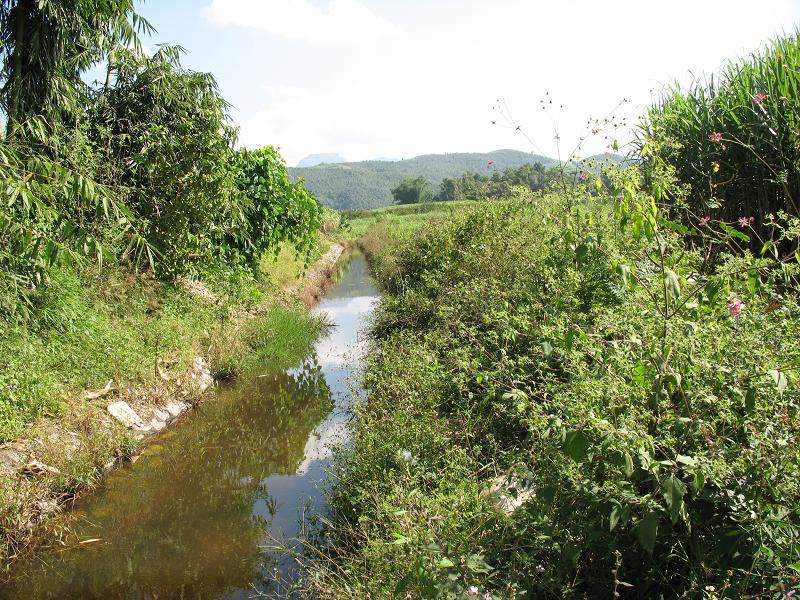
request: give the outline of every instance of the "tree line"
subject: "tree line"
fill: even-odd
[[[431,181],[425,176],[406,178],[390,191],[396,204],[409,204],[432,201],[437,202],[459,200],[474,200],[497,199],[509,196],[514,187],[522,186],[533,191],[545,190],[552,182],[557,172],[553,169],[547,169],[542,163],[536,162],[494,171],[491,176],[469,171],[458,177],[446,177],[442,180],[436,193],[433,192]]]
[[[51,269],[83,261],[113,261],[169,279],[179,274],[199,275],[219,268],[249,270],[263,253],[275,250],[282,241],[289,241],[301,252],[309,248],[320,221],[321,206],[299,184],[290,182],[282,158],[272,146],[252,152],[234,148],[237,132],[228,120],[228,106],[213,76],[181,67],[181,48],[164,44],[146,53],[139,37],[154,32],[153,26],[134,11],[133,0],[1,0],[0,5],[0,104],[6,127],[0,139],[0,184],[4,198],[0,206],[0,319],[23,317],[35,301],[35,291],[47,278]],[[84,80],[89,69],[104,66],[105,80],[89,84]]]

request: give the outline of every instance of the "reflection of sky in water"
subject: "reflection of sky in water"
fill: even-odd
[[[313,353],[315,361],[321,368],[324,379],[330,391],[333,408],[326,418],[309,435],[305,445],[303,459],[294,475],[272,475],[263,481],[273,498],[311,498],[319,494],[319,487],[332,460],[335,447],[347,442],[347,425],[354,396],[358,393],[355,377],[366,343],[366,326],[377,301],[377,293],[365,270],[365,261],[359,257],[353,263],[332,291],[314,310],[315,314],[325,315],[332,326],[327,334],[316,342]],[[299,515],[293,510],[280,511],[272,519],[272,534],[293,535]],[[261,514],[268,506],[263,501],[254,507],[254,514]],[[289,374],[294,374],[299,368],[289,370]]]
[[[146,599],[167,598],[238,599],[264,597],[262,593],[286,596],[275,591],[271,583],[274,561],[285,577],[294,571],[282,555],[265,557],[263,549],[272,537],[291,538],[299,535],[306,502],[318,500],[335,445],[346,442],[346,428],[353,400],[359,395],[356,373],[365,342],[364,333],[377,297],[362,257],[357,257],[316,311],[327,314],[334,326],[298,366],[285,372],[256,373],[219,388],[218,392],[147,446],[138,461],[111,474],[100,492],[84,497],[68,517],[75,541],[96,538],[102,541],[72,550],[41,554],[16,566],[10,586],[0,588],[0,598],[12,600],[77,598],[98,599]]]

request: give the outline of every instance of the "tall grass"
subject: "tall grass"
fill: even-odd
[[[668,89],[660,100],[649,109],[638,133],[637,148],[645,163],[652,167],[663,165],[673,169],[679,180],[692,186],[685,199],[689,209],[698,215],[733,221],[743,216],[756,218],[783,210],[795,215],[800,213],[800,40],[796,32],[791,36],[778,38],[744,60],[729,63],[719,76],[697,81],[685,90],[676,84]]]

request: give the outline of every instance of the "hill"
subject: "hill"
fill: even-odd
[[[511,167],[515,168],[524,164],[539,162],[548,167],[557,161],[550,158],[516,150],[498,150],[487,153],[463,153],[422,155],[411,159],[396,161],[383,161],[379,160],[333,164],[322,164],[312,167],[287,169],[292,180],[304,179],[303,185],[326,205],[339,210],[375,208],[392,204],[391,189],[406,177],[425,176],[431,180],[435,190],[444,177],[457,177],[468,171],[489,175],[495,171]]]
[[[321,154],[312,154],[300,160],[297,166],[298,168],[311,167],[323,164],[328,164],[343,163],[347,161],[337,153],[323,153]]]

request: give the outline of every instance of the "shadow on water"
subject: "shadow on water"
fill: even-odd
[[[356,394],[353,377],[363,347],[363,333],[377,296],[363,258],[357,255],[317,311],[327,313],[333,327],[298,366],[285,372],[252,373],[227,386],[147,447],[137,462],[111,473],[103,489],[81,500],[67,518],[76,535],[69,548],[44,552],[15,566],[9,587],[0,590],[0,597],[10,599],[101,598],[105,599],[246,598],[275,594],[274,573],[292,579],[291,562],[280,556],[268,556],[263,549],[267,540],[297,538],[306,510],[321,511],[320,488],[332,459],[332,445],[346,441],[345,425]]]

